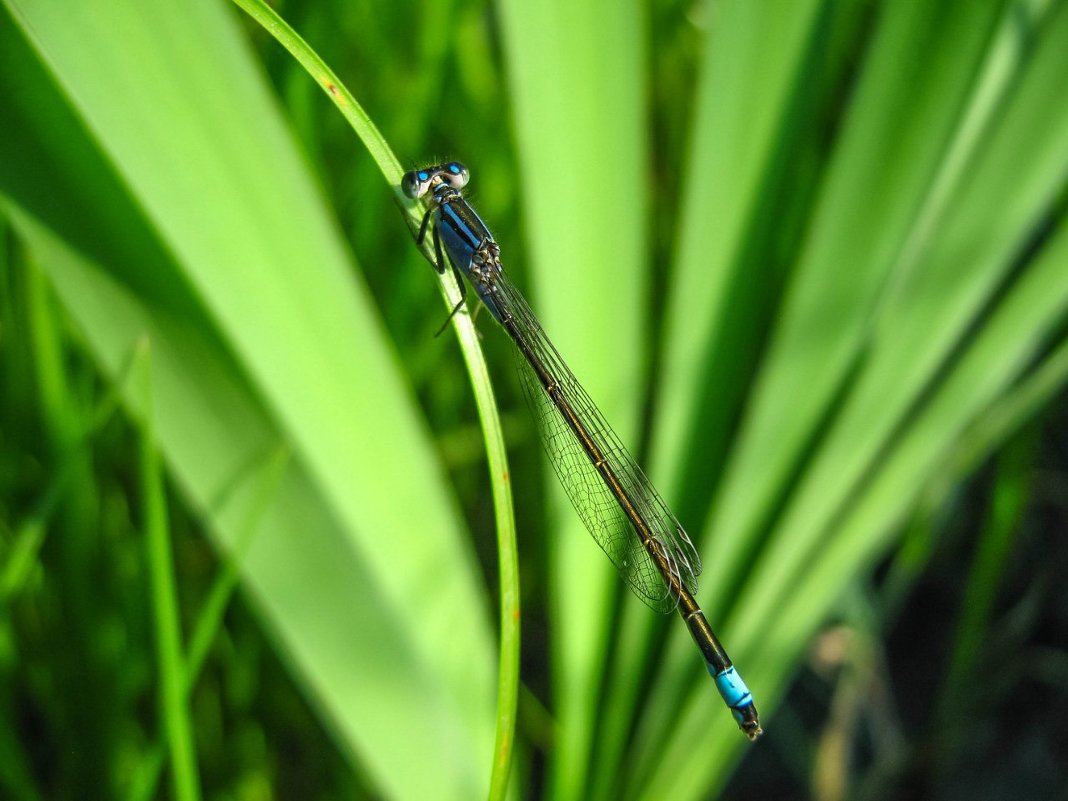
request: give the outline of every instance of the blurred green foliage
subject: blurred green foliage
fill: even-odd
[[[1066,700],[1063,388],[1068,371],[1068,102],[1068,4],[1057,0],[589,2],[353,3],[279,2],[281,14],[336,71],[405,164],[461,159],[472,169],[471,197],[560,350],[683,520],[706,561],[699,598],[753,690],[769,734],[751,748],[733,728],[678,621],[655,617],[625,591],[543,468],[539,446],[513,377],[508,344],[486,315],[478,320],[506,426],[522,556],[525,689],[512,785],[514,798],[955,798],[1054,797],[1064,785]],[[125,3],[4,0],[0,11],[0,586],[0,795],[6,798],[476,798],[485,796],[493,757],[496,569],[490,481],[463,364],[448,336],[432,337],[446,312],[381,173],[319,87],[263,30],[221,0]]]

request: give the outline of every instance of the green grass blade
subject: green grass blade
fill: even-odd
[[[995,30],[998,7],[959,3],[928,19],[914,6],[887,6],[836,155],[844,163],[839,174],[833,162],[820,201],[837,209],[822,223],[823,205],[818,205],[786,306],[756,386],[756,401],[745,423],[712,528],[723,536],[705,577],[716,608],[732,593],[740,612],[727,629],[728,645],[744,663],[750,687],[765,688],[765,708],[772,707],[783,670],[857,570],[866,568],[917,488],[897,473],[895,483],[871,484],[859,465],[921,429],[920,405],[940,378],[932,366],[970,345],[963,336],[972,326],[986,326],[981,307],[1064,181],[1064,118],[1041,116],[1064,50],[1057,19],[1044,20],[1032,54],[1018,49],[1006,81],[1002,37],[1025,41],[1011,19]],[[647,797],[697,797],[721,768],[719,742],[708,737],[707,717],[694,700],[672,724],[676,736],[653,770]],[[943,24],[954,31],[954,48],[943,48],[919,105],[894,70],[901,53],[921,46]],[[988,355],[993,364],[1012,365],[1043,325],[1040,315],[1033,324],[1001,335],[1002,350]],[[876,157],[871,148],[890,127],[913,148],[903,151],[885,192],[871,186],[894,161],[892,150]],[[957,399],[956,409],[926,431],[930,447],[946,448],[946,432],[968,421],[968,408]],[[836,413],[835,382],[850,381],[850,357],[861,378]],[[789,488],[791,466],[811,451],[812,463],[797,489]],[[662,742],[667,720],[638,741],[645,754],[650,742]],[[853,505],[863,507],[868,530],[856,526]],[[868,217],[872,195],[888,207]],[[1033,157],[1020,166],[1012,155],[1024,148]],[[938,207],[939,227],[931,228],[932,203]],[[741,587],[735,578],[745,567],[751,571]],[[691,761],[696,749],[707,758],[698,766]],[[924,473],[913,461],[911,478]],[[888,226],[889,207],[898,221]],[[814,594],[800,596],[799,584]]]
[[[345,86],[323,60],[275,11],[260,0],[232,0],[285,47],[327,94],[345,117],[369,151],[388,183],[395,189],[399,201],[408,207],[415,206],[400,191],[399,185],[403,171],[399,162],[382,135],[371,119]]]
[[[887,276],[903,247],[962,107],[973,90],[973,77],[984,54],[996,10],[989,4],[954,3],[929,16],[913,4],[884,6],[856,91],[810,224],[812,228],[796,266],[797,276],[777,327],[723,492],[723,502],[713,521],[712,531],[732,532],[706,580],[716,598],[733,585],[729,578],[744,550],[802,459],[805,449],[866,345],[866,331]],[[898,69],[902,59],[909,64],[912,53],[937,51],[937,63],[924,67],[929,76],[922,99],[914,96],[915,77]],[[931,43],[945,39],[953,31],[954,47],[934,48]],[[896,137],[885,147],[882,132],[893,129]]]
[[[856,491],[852,478],[864,475],[866,459],[880,459],[882,449],[895,447],[895,426],[910,426],[927,393],[956,372],[956,352],[969,353],[979,340],[971,329],[978,325],[987,330],[984,305],[1000,299],[994,293],[1068,175],[1068,112],[1050,115],[1048,108],[1053,76],[1067,68],[1068,14],[1060,14],[1035,43],[1034,53],[1020,60],[1016,89],[1001,107],[996,123],[947,201],[938,233],[933,233],[918,264],[903,264],[909,275],[889,291],[864,372],[780,526],[792,533],[788,547],[797,552],[806,548],[804,531],[818,537],[819,526],[834,518],[833,508]],[[1014,355],[1023,331],[1014,338],[1004,337],[1002,359]],[[1026,164],[1018,165],[1012,155],[1025,146],[1032,155]],[[763,576],[764,581],[778,582],[783,576]],[[1051,302],[1061,301],[1053,283]],[[1035,316],[1036,331],[1042,318]]]
[[[943,737],[952,746],[966,736],[967,718],[959,714],[983,678],[983,637],[991,627],[994,605],[1020,526],[1020,522],[1034,488],[1034,473],[1032,466],[1037,442],[1033,429],[1014,439],[998,458],[998,476],[990,507],[986,512],[981,538],[969,573],[945,678],[937,703],[937,724],[944,732]]]
[[[487,367],[470,316],[464,314],[451,316],[472,383],[486,444],[497,527],[499,552],[501,644],[498,673],[497,727],[489,795],[491,799],[503,798],[508,784],[514,739],[518,693],[520,633],[519,622],[519,578],[514,515],[503,434]],[[419,229],[423,215],[422,205],[406,197],[400,190],[402,168],[377,128],[345,86],[314,51],[271,9],[259,0],[234,0],[285,47],[323,88],[351,125],[375,160],[387,183],[393,187],[398,204],[407,211],[408,224],[413,233]],[[459,296],[450,272],[441,272],[440,277],[443,296],[449,309],[455,308]],[[428,240],[421,246],[432,264],[436,258]]]
[[[1068,379],[1068,241],[1064,199],[1068,178],[1068,5],[1060,0],[858,0],[438,3],[414,16],[397,4],[293,3],[274,11],[261,1],[59,5],[43,0],[0,0],[0,196],[14,259],[0,263],[0,401],[0,533],[15,559],[0,576],[15,647],[0,650],[13,699],[49,722],[71,710],[81,723],[48,728],[56,753],[71,753],[67,732],[95,731],[45,782],[39,742],[2,736],[4,791],[43,798],[70,781],[142,800],[157,793],[166,747],[140,718],[152,663],[151,622],[138,616],[147,578],[121,573],[136,543],[125,478],[138,467],[128,423],[106,419],[116,399],[139,427],[151,413],[177,536],[191,516],[203,521],[220,555],[218,574],[192,574],[180,597],[204,597],[184,665],[185,692],[210,654],[191,706],[205,795],[233,792],[210,763],[248,739],[217,739],[205,707],[249,721],[263,747],[248,772],[284,795],[314,767],[294,754],[291,773],[271,774],[285,737],[264,718],[297,701],[275,662],[280,659],[325,731],[298,714],[303,736],[336,740],[314,789],[403,799],[505,797],[509,771],[524,795],[588,801],[715,798],[740,764],[731,795],[762,795],[769,748],[825,791],[856,795],[869,757],[878,776],[895,748],[933,756],[935,773],[948,776],[1023,687],[1054,662],[1023,658],[980,698],[959,686],[980,651],[984,594],[972,591],[955,667],[945,674],[932,650],[922,682],[897,687],[897,637],[880,660],[882,629],[918,623],[895,615],[930,569],[957,578],[937,557],[966,522],[944,520],[960,485],[1002,444],[1027,431]],[[501,243],[504,266],[526,293],[563,355],[698,544],[705,564],[698,598],[753,691],[769,736],[751,748],[733,726],[677,617],[656,617],[627,591],[540,463],[541,453],[509,370],[510,343],[485,314],[478,322],[509,422],[510,474],[472,319],[454,318],[462,350],[431,336],[440,321],[426,267],[408,236],[424,209],[396,191],[402,163],[461,159],[472,168],[471,200]],[[794,701],[826,677],[804,670],[805,656],[846,628],[855,635],[819,742],[811,707]],[[510,476],[517,480],[529,608],[520,737],[514,748],[519,622]],[[1056,723],[1044,716],[999,754],[998,772],[1014,771]],[[1009,560],[1009,515],[989,525],[991,555],[974,557],[976,582]],[[144,367],[131,353],[151,341],[153,403],[126,380]],[[216,667],[241,675],[237,704],[216,692]],[[1057,574],[1047,565],[1027,597],[1048,602]],[[500,655],[490,625],[495,570],[500,575]],[[129,664],[115,671],[116,633],[130,625]],[[258,660],[275,686],[260,697],[247,693]],[[46,301],[29,318],[24,275]],[[458,289],[448,273],[438,286],[450,309]],[[950,747],[949,707],[965,748]],[[876,700],[863,694],[873,680],[892,690]],[[64,691],[35,698],[44,676]],[[245,609],[271,640],[266,653]],[[1010,558],[1034,555],[1025,538]],[[968,494],[986,491],[985,470]]]
[[[500,7],[521,172],[538,179],[523,181],[524,217],[530,245],[529,280],[521,279],[547,332],[625,443],[638,446],[636,423],[649,322],[645,300],[649,279],[641,264],[647,245],[645,174],[649,161],[642,129],[647,100],[643,88],[646,12],[637,4],[606,1],[583,3],[554,0],[539,3],[507,2]],[[553,662],[558,729],[550,795],[561,799],[584,797],[605,658],[609,602],[620,591],[610,563],[595,545],[552,478],[553,505],[550,547],[555,643]],[[523,276],[516,249],[502,254],[508,269]],[[604,47],[590,47],[591,42],[612,43]]]
[[[458,513],[370,305],[231,23],[213,4],[82,7],[72,17],[45,3],[7,4],[4,60],[26,56],[3,89],[23,124],[3,128],[2,191],[23,208],[18,229],[30,240],[104,370],[114,374],[133,341],[147,330],[154,345],[160,446],[178,483],[224,541],[231,535],[242,493],[232,493],[224,509],[211,506],[224,487],[234,487],[247,464],[287,440],[299,456],[287,474],[248,560],[246,582],[270,629],[321,713],[378,783],[398,797],[471,796],[484,784],[479,775],[492,746],[490,640],[483,603]],[[435,603],[420,607],[421,625],[411,625],[410,592],[434,575]],[[414,772],[407,756],[413,748],[426,755]],[[49,166],[31,174],[28,163]]]
[[[141,441],[140,468],[141,495],[147,566],[150,579],[153,615],[155,624],[159,675],[160,709],[169,750],[174,796],[179,801],[194,801],[201,797],[192,729],[188,708],[189,699],[185,689],[185,670],[174,565],[171,553],[171,542],[162,472],[153,434],[153,400],[151,380],[151,360],[150,355],[144,364],[138,390],[146,413]]]
[[[246,518],[237,530],[232,554],[224,554],[221,569],[214,582],[195,624],[183,670],[182,691],[186,700],[192,694],[210,649],[223,627],[223,616],[240,582],[241,570],[247,551],[271,500],[278,493],[278,486],[291,455],[284,449],[279,449],[264,465],[259,490],[253,495]],[[128,798],[132,801],[148,801],[155,796],[164,763],[163,743],[157,743],[142,759],[138,770],[130,784]]]
[[[736,424],[734,418],[753,370],[754,350],[765,336],[766,318],[782,283],[785,217],[793,193],[808,194],[811,178],[790,158],[809,141],[823,89],[815,76],[830,51],[827,6],[816,2],[792,3],[770,14],[762,4],[731,2],[722,4],[702,35],[702,59],[679,217],[675,262],[665,313],[664,374],[660,384],[653,473],[667,476],[666,492],[701,551],[705,566],[698,599],[746,677],[747,643],[738,640],[724,623],[730,604],[721,592],[728,576],[743,573],[748,566],[730,562],[730,547],[745,548],[744,532],[718,527],[700,536]],[[647,744],[667,738],[685,694],[689,708],[703,712],[706,727],[719,735],[709,747],[717,764],[742,746],[731,718],[725,713],[682,628],[670,634],[671,649],[646,707],[645,732],[637,739],[642,759],[627,762],[633,782],[653,759]],[[664,767],[668,772],[691,770],[692,754]]]

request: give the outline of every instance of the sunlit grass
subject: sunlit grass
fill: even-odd
[[[1033,491],[1028,466],[1040,444],[1028,432],[1064,385],[1068,263],[1064,192],[1068,170],[1068,9],[1059,2],[623,4],[570,2],[431,5],[421,17],[396,4],[286,3],[275,7],[312,48],[299,63],[233,6],[218,2],[117,4],[5,0],[0,22],[0,194],[9,230],[3,268],[0,553],[5,721],[0,738],[0,796],[70,798],[77,783],[145,799],[165,781],[215,794],[287,793],[289,777],[313,777],[315,797],[477,798],[489,792],[496,727],[510,728],[510,700],[497,700],[496,530],[512,511],[503,489],[515,484],[524,591],[524,678],[529,691],[512,780],[524,798],[714,798],[743,758],[764,767],[776,756],[850,787],[845,756],[883,703],[855,689],[881,677],[880,640],[952,528],[945,509],[973,522],[982,543],[946,639],[952,666],[928,665],[931,717],[960,746],[973,718],[974,684],[1012,552],[1028,544],[1014,527]],[[471,198],[559,349],[700,546],[706,568],[698,597],[755,693],[769,736],[750,748],[722,708],[680,624],[654,615],[628,595],[542,466],[505,351],[492,321],[458,317],[463,351],[433,334],[446,313],[409,231],[421,210],[395,204],[400,171],[446,156],[472,168]],[[816,634],[832,618],[857,635],[822,746],[786,696]],[[988,511],[955,507],[961,483],[1005,444]],[[491,434],[488,464],[473,420],[502,412],[512,427]],[[151,399],[137,380],[143,342],[150,343]],[[908,729],[880,718],[896,748],[909,749]],[[73,736],[86,749],[46,779]],[[36,709],[42,738],[13,710]],[[760,773],[739,776],[759,796]]]

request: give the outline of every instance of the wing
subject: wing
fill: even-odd
[[[679,600],[646,549],[616,497],[594,465],[591,456],[523,354],[524,347],[540,361],[565,402],[581,420],[587,434],[617,478],[628,501],[647,524],[670,572],[693,594],[696,590],[696,578],[702,569],[699,558],[687,534],[561,358],[520,293],[499,273],[492,287],[499,307],[517,321],[513,335],[523,340],[516,356],[520,377],[549,459],[569,498],[591,535],[614,563],[623,579],[646,604],[659,612],[671,612]]]

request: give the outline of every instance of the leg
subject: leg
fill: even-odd
[[[436,260],[433,258],[428,259],[436,271],[442,275],[445,271],[445,263],[437,225],[432,228],[432,235]],[[422,247],[434,208],[432,207],[425,214],[415,239],[417,246]]]
[[[445,273],[447,262],[444,255],[441,243],[439,231],[437,226],[435,226],[432,234],[437,264],[434,265],[439,275]]]
[[[418,234],[416,238],[416,245],[421,246],[425,238],[425,236],[433,208],[432,206],[425,214],[421,223]]]
[[[435,337],[440,336],[444,331],[452,319],[465,304],[467,297],[467,287],[462,275],[458,268],[453,264],[453,272],[460,289],[461,297],[459,301],[452,310],[442,325],[435,334]]]

